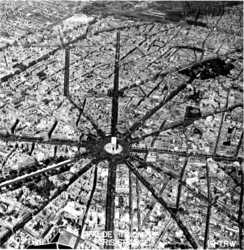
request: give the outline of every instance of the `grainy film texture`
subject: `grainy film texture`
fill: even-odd
[[[168,1],[23,1],[0,1],[0,207],[0,248],[29,249],[202,249],[244,249],[244,207],[243,116],[243,2],[233,1],[178,1],[174,2]]]

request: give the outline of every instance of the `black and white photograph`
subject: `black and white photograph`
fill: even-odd
[[[243,1],[134,1],[30,0],[0,0],[0,249],[99,249],[131,250],[196,249],[244,249],[244,182],[243,107]]]

